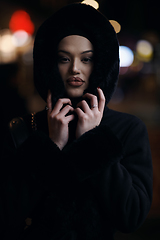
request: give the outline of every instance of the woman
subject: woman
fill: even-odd
[[[131,115],[110,110],[107,105],[114,91],[117,82],[119,69],[119,51],[117,38],[113,28],[105,17],[91,6],[79,3],[66,6],[44,22],[37,33],[34,48],[34,77],[36,87],[40,94],[47,102],[47,109],[34,115],[30,115],[12,122],[10,126],[10,134],[11,140],[7,139],[6,149],[1,173],[1,233],[2,239],[29,239],[76,240],[81,239],[91,240],[112,239],[116,230],[126,233],[134,231],[143,223],[150,209],[152,197],[152,166],[150,149],[146,127],[139,119]]]

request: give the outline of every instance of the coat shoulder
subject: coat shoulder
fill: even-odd
[[[107,108],[104,113],[104,114],[101,125],[102,124],[107,125],[111,128],[113,132],[119,131],[123,131],[124,132],[133,129],[137,128],[146,129],[146,125],[145,124],[141,119],[134,115],[127,113],[117,111]]]
[[[129,121],[132,124],[140,124],[144,125],[143,121],[141,119],[134,115],[127,113],[114,110],[110,109],[107,107],[105,110],[103,118],[104,118],[104,121],[108,121],[106,120],[111,121],[116,120],[118,122],[122,122],[124,123]]]
[[[104,113],[103,119],[101,123],[102,125],[106,125],[110,128],[113,133],[119,140],[122,144],[124,146],[128,146],[129,142],[135,140],[135,143],[133,144],[137,144],[137,140],[140,140],[142,144],[143,143],[149,142],[147,129],[145,123],[140,119],[138,117],[131,114],[115,111],[110,109],[106,109]]]

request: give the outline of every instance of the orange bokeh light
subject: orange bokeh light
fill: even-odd
[[[22,10],[17,10],[19,11],[14,12],[9,23],[9,26],[12,32],[14,32],[20,30],[26,31],[28,34],[32,35],[34,31],[34,25],[28,13]]]

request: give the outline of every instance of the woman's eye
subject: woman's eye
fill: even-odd
[[[92,58],[88,57],[87,58],[83,58],[82,61],[82,62],[87,63],[92,62]]]
[[[69,58],[65,57],[59,57],[59,62],[61,63],[65,63],[69,62]]]

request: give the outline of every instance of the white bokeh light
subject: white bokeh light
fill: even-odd
[[[12,36],[11,32],[7,29],[3,30],[0,32],[0,51],[7,54],[7,53],[11,53],[11,52],[15,51],[15,47],[13,43],[12,42]]]
[[[12,62],[16,60],[16,48],[13,43],[12,40],[12,34],[10,30],[8,29],[4,29],[0,31],[0,63],[8,63]]]
[[[131,49],[125,46],[120,46],[119,49],[120,65],[120,67],[127,67],[131,66],[134,60],[134,55]]]
[[[30,42],[31,38],[31,37],[28,33],[23,30],[20,30],[15,32],[14,31],[12,39],[13,43],[16,47],[20,47],[24,46]]]

